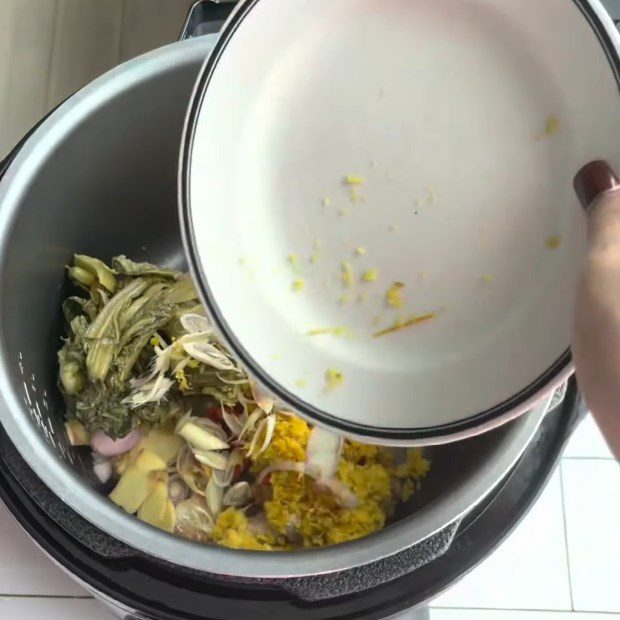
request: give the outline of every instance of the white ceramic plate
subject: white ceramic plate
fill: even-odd
[[[620,103],[616,75],[618,34],[600,4],[558,0],[248,0],[235,13],[203,71],[188,118],[182,170],[182,212],[188,252],[211,315],[229,345],[257,378],[304,416],[371,441],[419,443],[494,425],[523,411],[570,373],[569,336],[573,296],[584,244],[584,217],[572,189],[572,176],[587,161],[600,157],[620,166]],[[378,338],[375,333],[431,312],[435,318]],[[401,307],[389,307],[385,294],[396,281],[404,284]],[[328,368],[342,373],[342,385],[330,388],[325,385]],[[309,331],[338,327],[344,334],[309,335]],[[342,180],[349,174],[364,182],[353,187]],[[376,281],[362,281],[364,272],[376,269]]]

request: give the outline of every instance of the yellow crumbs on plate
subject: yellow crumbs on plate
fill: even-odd
[[[323,197],[322,200],[322,206],[325,207],[329,207],[331,204],[331,199],[328,197]]]
[[[295,382],[295,386],[301,388],[305,388],[307,385],[307,381],[304,379],[299,379]]]
[[[339,337],[344,336],[350,335],[351,331],[348,327],[344,326],[338,326],[336,327],[329,327],[312,329],[307,331],[306,334],[310,336],[331,335]]]
[[[558,249],[560,246],[562,241],[560,236],[558,235],[554,235],[547,238],[546,243],[547,248],[552,249]]]
[[[299,260],[299,258],[297,254],[290,254],[287,258],[288,261],[292,267],[294,271],[298,271],[300,267]]]
[[[341,280],[343,284],[347,289],[353,286],[355,280],[355,276],[351,264],[347,261],[343,261],[341,264]]]
[[[313,252],[309,261],[313,264],[317,263],[320,257],[320,252],[322,247],[322,243],[318,240],[315,240],[313,244]]]
[[[297,279],[299,280],[294,280],[292,284],[292,290],[295,292],[301,292],[304,290],[305,286],[305,281],[301,279]]]
[[[405,284],[401,282],[394,282],[387,291],[385,295],[386,304],[390,307],[395,308],[400,308],[404,306],[404,301],[402,296],[405,286]]]
[[[351,293],[345,293],[338,299],[338,303],[343,306],[347,305],[352,302],[353,297]]]
[[[362,185],[365,183],[365,179],[363,177],[355,175],[349,174],[344,177],[344,183],[350,186],[359,185],[357,186]]]
[[[344,382],[344,378],[343,373],[336,369],[331,368],[326,371],[325,376],[326,388],[331,390],[332,389],[342,386]]]
[[[535,137],[536,140],[540,140],[546,138],[551,137],[558,133],[560,129],[560,123],[558,118],[554,114],[547,117],[545,122],[545,126],[543,131]]]
[[[376,269],[372,269],[365,271],[362,275],[361,279],[365,282],[373,282],[377,280],[378,278],[378,270]]]
[[[403,330],[416,325],[430,321],[436,318],[437,314],[435,313],[429,313],[418,316],[405,320],[397,320],[392,326],[374,333],[373,337],[377,338]]]
[[[558,118],[554,115],[550,115],[546,121],[544,133],[545,136],[552,136],[559,132],[560,124]]]
[[[489,284],[493,282],[495,280],[495,276],[491,274],[484,274],[481,279],[485,284]]]
[[[438,197],[436,191],[433,187],[427,187],[426,189],[427,199],[430,204],[434,204],[438,201]]]
[[[367,254],[367,251],[365,247],[363,246],[359,246],[355,248],[355,254],[358,256],[363,256]]]

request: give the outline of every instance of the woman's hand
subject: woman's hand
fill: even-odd
[[[575,178],[575,189],[588,215],[588,231],[589,247],[577,294],[572,347],[578,382],[591,411],[616,457],[620,460],[620,183],[612,170],[605,162],[597,161],[586,165]]]

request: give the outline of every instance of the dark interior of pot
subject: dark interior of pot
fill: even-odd
[[[106,259],[123,253],[132,259],[179,267],[185,263],[177,218],[177,165],[184,116],[200,62],[193,61],[160,74],[108,99],[79,122],[63,142],[45,155],[12,224],[12,233],[1,262],[0,285],[1,332],[14,390],[23,397],[24,406],[58,454],[83,472],[86,483],[95,485],[88,450],[71,448],[65,439],[63,403],[56,386],[57,372],[56,354],[63,336],[60,305],[68,290],[64,269],[75,251]],[[395,517],[405,517],[451,493],[507,446],[516,431],[524,419],[470,440],[425,450],[433,466],[421,489]]]

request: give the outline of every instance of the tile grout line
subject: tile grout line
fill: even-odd
[[[551,614],[575,614],[593,616],[599,616],[602,618],[608,617],[617,618],[619,613],[615,612],[605,612],[601,611],[593,612],[569,611],[565,609],[547,609],[525,608],[506,608],[484,607],[456,607],[434,606],[432,605],[428,608],[432,610],[451,611],[488,611],[511,612],[515,611],[540,614],[538,613]]]
[[[612,456],[605,457],[597,456],[599,457],[581,456],[567,456],[563,455],[561,460],[572,460],[579,461],[577,460],[600,461],[606,461],[619,462]]]
[[[120,6],[119,25],[118,55],[117,61],[117,65],[123,62],[123,53],[125,38],[124,40],[125,34],[124,25],[127,7],[126,6],[127,0],[121,0]]]
[[[566,513],[566,508],[564,488],[563,463],[561,461],[559,468],[560,484],[560,489],[562,509],[564,539],[565,545],[565,551],[567,570],[569,585],[571,609],[574,613],[575,610],[573,591],[573,586],[570,562],[570,558],[568,540],[567,522]]]

